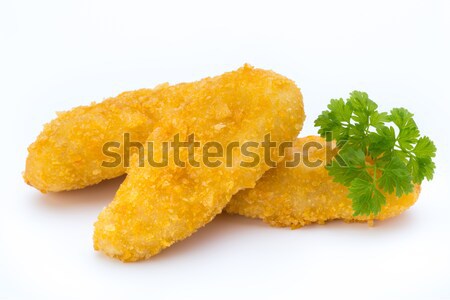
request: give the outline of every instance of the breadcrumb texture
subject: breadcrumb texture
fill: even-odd
[[[201,149],[195,148],[192,158],[201,163],[199,167],[190,166],[180,167],[173,163],[173,148],[168,153],[169,166],[165,167],[153,167],[148,164],[144,167],[133,166],[129,168],[127,177],[121,186],[112,203],[100,214],[94,230],[94,248],[123,261],[135,261],[149,258],[172,244],[189,236],[220,213],[235,193],[242,189],[254,187],[255,183],[269,167],[262,162],[253,167],[241,167],[239,162],[247,160],[235,147],[230,167],[226,167],[224,158],[218,160],[223,163],[217,168],[206,167],[202,159]],[[161,142],[172,140],[175,134],[180,134],[180,140],[186,140],[189,134],[194,133],[197,141],[203,143],[213,141],[220,143],[225,150],[227,144],[233,141],[262,141],[265,133],[271,133],[273,142],[293,141],[302,127],[305,118],[301,93],[294,82],[273,72],[259,69],[246,65],[236,71],[230,72],[214,78],[207,78],[197,82],[180,84],[160,89],[156,94],[159,99],[172,103],[182,103],[177,109],[162,115],[158,126],[153,130],[148,139],[154,142],[153,158],[158,162],[162,157]],[[259,147],[251,150],[263,157],[263,149]],[[185,160],[188,154],[184,147],[180,154]],[[273,151],[272,156],[275,160],[279,160],[278,151]]]
[[[266,172],[253,189],[243,190],[236,194],[226,208],[227,212],[254,218],[259,218],[273,226],[297,228],[313,223],[323,224],[330,220],[339,219],[349,222],[358,221],[367,222],[371,226],[374,220],[382,220],[399,215],[415,203],[420,193],[420,186],[416,185],[412,193],[397,198],[394,193],[386,195],[387,203],[378,215],[360,216],[353,216],[352,201],[347,197],[348,193],[347,187],[333,181],[325,167],[326,160],[332,159],[333,154],[326,156],[326,142],[320,137],[314,136],[297,139],[293,151],[308,156],[308,161],[313,162],[321,160],[321,164],[316,167],[307,166],[303,163],[294,168],[289,168],[281,164],[277,167]],[[292,153],[286,158],[292,161]],[[322,145],[322,149],[317,149],[318,145]],[[313,146],[308,149],[308,143]]]
[[[130,140],[144,142],[153,128],[161,113],[178,107],[179,103],[171,102],[172,108],[161,100],[159,89],[163,89],[165,85],[152,89],[143,89],[123,93],[116,97],[107,99],[100,103],[94,103],[89,106],[80,106],[66,112],[58,113],[57,118],[45,125],[43,130],[34,143],[29,146],[26,167],[23,176],[26,183],[44,192],[54,192],[77,189],[96,184],[103,180],[117,177],[125,173],[123,162],[116,167],[103,167],[102,162],[112,160],[102,152],[103,145],[108,142],[120,142],[121,147],[117,149],[117,153],[123,153],[123,133],[130,133]]]

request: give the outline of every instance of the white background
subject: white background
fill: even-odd
[[[241,1],[157,1],[26,1],[0,0],[0,91],[2,142],[1,150],[0,239],[0,299],[70,298],[127,299],[131,297],[154,299],[270,298],[309,299],[313,297],[362,298],[450,298],[450,237],[449,156],[450,20],[450,1],[265,1],[247,2]],[[364,224],[330,223],[324,226],[316,225],[297,230],[271,228],[260,221],[236,216],[222,215],[190,238],[173,246],[149,261],[127,264],[108,258],[92,249],[92,225],[101,209],[112,200],[120,179],[81,191],[43,195],[24,184],[21,178],[28,146],[40,132],[43,124],[55,117],[54,112],[100,100],[127,90],[154,86],[159,83],[189,81],[235,69],[246,62],[261,68],[272,69],[296,81],[303,91],[307,118],[303,134],[314,134],[313,121],[332,97],[344,97],[354,89],[365,90],[384,110],[403,105],[413,112],[422,132],[434,139],[438,147],[437,168],[434,181],[423,183],[423,191],[417,204],[399,218],[377,223],[373,229]]]

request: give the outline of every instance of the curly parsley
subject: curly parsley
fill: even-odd
[[[335,181],[349,187],[349,197],[353,203],[354,215],[377,215],[386,201],[385,193],[395,193],[399,197],[413,191],[414,184],[420,184],[424,179],[431,180],[433,176],[435,165],[432,159],[435,155],[436,148],[433,142],[426,136],[420,137],[420,133],[413,118],[413,114],[404,108],[394,108],[389,113],[377,111],[378,105],[370,99],[366,93],[354,90],[346,101],[342,99],[332,99],[328,107],[315,121],[315,126],[319,128],[319,134],[328,140],[335,139],[340,150],[327,167],[329,173]]]

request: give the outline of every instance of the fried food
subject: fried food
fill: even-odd
[[[59,113],[56,119],[45,125],[43,130],[34,143],[28,147],[29,154],[26,161],[26,169],[23,176],[27,183],[43,192],[49,191],[54,192],[84,188],[106,179],[117,177],[125,173],[125,168],[123,164],[113,167],[103,167],[101,162],[110,160],[102,151],[103,145],[108,142],[120,142],[123,146],[123,133],[129,133],[133,141],[144,142],[153,128],[162,111],[170,111],[170,107],[158,97],[153,95],[165,86],[154,89],[143,89],[129,92],[125,92],[114,98],[110,98],[100,103],[78,107],[66,112]],[[120,148],[116,151],[121,154],[124,150]],[[172,102],[175,107],[180,104]]]
[[[415,203],[419,195],[420,186],[416,185],[412,193],[398,197],[393,194],[386,195],[386,204],[378,215],[361,216],[353,216],[352,202],[348,197],[348,188],[332,180],[324,166],[333,156],[333,151],[327,151],[326,143],[323,138],[316,136],[309,136],[297,140],[290,154],[286,156],[286,160],[293,161],[294,152],[309,156],[306,162],[313,163],[321,161],[320,165],[313,167],[303,163],[294,168],[287,167],[283,164],[266,172],[253,189],[246,189],[236,194],[226,208],[227,212],[254,218],[259,218],[273,226],[297,228],[313,223],[322,224],[330,220],[341,219],[347,222],[358,221],[367,221],[370,225],[375,220],[382,220],[399,215]]]
[[[249,168],[240,166],[241,161],[249,161],[238,148],[233,148],[229,166],[226,166],[227,155],[218,158],[222,165],[215,167],[209,166],[205,163],[201,148],[195,148],[190,156],[187,149],[181,149],[180,156],[185,158],[190,157],[201,163],[198,167],[188,164],[184,167],[177,166],[174,160],[174,150],[170,148],[168,154],[168,167],[154,167],[147,162],[145,167],[133,166],[128,169],[128,175],[111,204],[101,212],[95,225],[94,238],[94,248],[123,261],[135,261],[149,258],[172,244],[189,236],[214,218],[226,205],[234,194],[241,189],[254,187],[255,183],[269,167],[263,160]],[[195,134],[195,140],[203,144],[210,141],[217,142],[225,148],[233,142],[262,141],[267,133],[271,133],[271,140],[278,143],[294,140],[302,126],[304,119],[303,101],[300,91],[292,81],[273,72],[253,68],[247,65],[235,71],[212,78],[207,78],[197,82],[181,84],[161,89],[155,96],[167,102],[184,103],[183,108],[162,115],[158,126],[147,139],[154,142],[153,153],[154,160],[159,162],[163,156],[162,143],[171,140],[178,133],[181,141],[185,141],[191,133]],[[271,148],[271,156],[274,161],[279,161],[280,157],[277,149]],[[251,150],[263,158],[263,147],[259,146]]]

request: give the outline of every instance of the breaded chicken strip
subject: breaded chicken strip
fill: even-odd
[[[377,216],[353,216],[352,201],[347,197],[348,193],[347,187],[333,181],[325,168],[326,160],[331,160],[333,154],[330,148],[327,155],[326,143],[323,138],[316,136],[309,136],[296,140],[293,151],[309,157],[305,160],[310,167],[303,163],[294,168],[288,168],[281,163],[278,167],[267,171],[253,189],[243,190],[236,194],[226,208],[227,212],[254,218],[260,218],[273,226],[297,228],[313,223],[323,224],[327,221],[335,219],[341,219],[347,222],[356,221],[366,221],[372,224],[373,220],[381,220],[399,215],[415,203],[419,195],[420,186],[416,185],[413,192],[399,198],[393,194],[387,195],[386,204]],[[289,156],[285,156],[287,161],[293,161],[292,151]],[[320,165],[312,167],[315,163],[321,161]]]
[[[214,218],[226,205],[234,194],[241,189],[254,187],[255,183],[269,167],[264,161],[246,167],[240,166],[241,161],[252,162],[234,146],[232,156],[228,162],[223,157],[216,158],[222,165],[214,167],[206,165],[201,148],[196,148],[190,157],[199,163],[198,168],[188,163],[184,168],[174,164],[174,151],[171,147],[167,158],[169,165],[165,167],[154,167],[147,163],[145,167],[131,166],[128,175],[111,204],[101,213],[95,225],[94,240],[94,248],[123,261],[135,261],[149,258],[172,244],[189,236]],[[153,159],[159,163],[163,155],[161,144],[165,141],[172,141],[175,135],[179,134],[181,141],[185,141],[191,133],[195,134],[195,139],[203,145],[207,142],[216,142],[222,145],[225,153],[228,145],[233,142],[263,141],[266,134],[270,133],[272,142],[293,141],[301,128],[305,117],[301,93],[294,82],[273,72],[253,68],[247,65],[235,71],[212,78],[207,78],[197,82],[176,85],[167,88],[164,93],[170,92],[172,97],[160,96],[170,102],[183,102],[179,99],[188,99],[182,109],[161,116],[160,126],[151,133],[148,140],[154,142]],[[272,159],[276,161],[280,159],[277,149],[272,148]],[[263,149],[260,145],[251,150],[263,157]],[[180,152],[184,160],[190,155],[184,147]]]
[[[154,90],[144,89],[123,93],[114,98],[110,98],[100,103],[78,107],[66,112],[59,113],[56,119],[45,125],[43,130],[34,143],[29,146],[24,178],[27,183],[43,192],[49,191],[53,192],[83,188],[101,181],[119,176],[126,173],[122,163],[116,167],[102,167],[102,162],[111,159],[103,154],[102,147],[107,142],[120,142],[123,146],[123,133],[130,133],[130,138],[134,141],[144,142],[154,127],[154,122],[159,119],[159,114],[163,111],[170,111],[171,107],[161,100],[159,89],[164,89],[164,85]],[[179,103],[172,102],[173,107],[177,107]],[[122,153],[123,149],[117,149],[117,153]],[[180,102],[185,99],[177,98]]]

